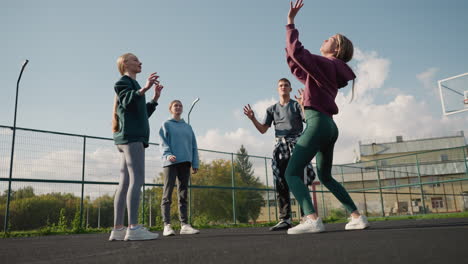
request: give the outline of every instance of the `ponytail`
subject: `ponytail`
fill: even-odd
[[[355,88],[355,79],[353,79],[352,88],[352,95],[351,99],[349,103],[351,103],[352,102],[354,98]]]
[[[117,114],[118,102],[118,97],[119,96],[115,95],[113,109],[112,127],[112,132],[115,133],[119,131],[120,130],[119,125],[119,118]]]

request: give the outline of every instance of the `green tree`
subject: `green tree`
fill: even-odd
[[[253,190],[240,190],[236,192],[237,198],[236,208],[237,218],[240,222],[247,222],[250,220],[255,222],[259,215],[261,208],[265,203],[261,192]],[[236,181],[236,185],[240,187],[261,188],[265,188],[254,174],[253,164],[249,159],[248,153],[245,147],[242,144],[237,153],[234,165],[236,177],[240,179],[240,181]]]
[[[92,201],[86,200],[85,202],[84,215],[84,219],[86,219],[86,213],[89,213],[88,219],[88,223],[89,227],[97,228],[98,227],[103,228],[108,227],[112,227],[114,218],[113,214],[114,212],[114,197],[107,194],[105,194]]]
[[[233,216],[232,211],[232,192],[230,189],[214,188],[192,188],[192,212],[194,220],[198,218],[202,219],[206,219],[211,223],[221,223],[230,222]],[[210,163],[200,162],[200,165],[198,173],[192,175],[192,185],[220,187],[231,187],[231,162],[223,159],[217,159],[219,160],[214,160]],[[204,223],[207,220],[203,220]]]
[[[15,199],[12,199],[10,205],[10,220],[11,230],[27,230],[40,228],[52,224],[56,225],[69,226],[78,205],[79,205],[80,199],[72,194],[53,193],[30,196],[34,193],[32,188],[27,188],[24,192],[19,190],[15,192]],[[0,224],[3,225],[5,213],[5,204],[0,204]],[[20,196],[16,196],[19,192]]]

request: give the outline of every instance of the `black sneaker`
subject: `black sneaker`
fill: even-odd
[[[277,231],[286,230],[292,227],[291,220],[289,219],[285,219],[283,220],[282,220],[277,224],[269,229],[271,230],[269,231]]]

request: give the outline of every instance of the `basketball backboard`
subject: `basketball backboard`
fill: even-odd
[[[468,73],[458,75],[438,81],[438,85],[440,93],[441,100],[443,113],[445,115],[449,115],[463,112],[468,111]]]

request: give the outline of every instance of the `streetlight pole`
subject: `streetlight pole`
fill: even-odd
[[[13,125],[12,146],[10,160],[9,180],[8,189],[7,200],[5,217],[4,226],[4,230],[5,234],[8,230],[9,222],[9,211],[11,196],[11,188],[12,180],[14,151],[16,132],[17,107],[18,100],[19,84],[24,70],[29,61],[30,60],[25,60],[23,64],[17,81],[16,94],[15,102],[14,121]]]
[[[191,181],[191,177],[189,177],[189,223],[191,223],[192,212],[192,198]],[[195,105],[200,99],[201,98],[196,98],[192,103],[192,104],[188,113],[188,123],[190,126],[190,115],[192,110]]]
[[[192,110],[195,105],[200,99],[201,98],[196,98],[192,103],[191,107],[188,114],[188,123],[190,126],[190,115]]]

